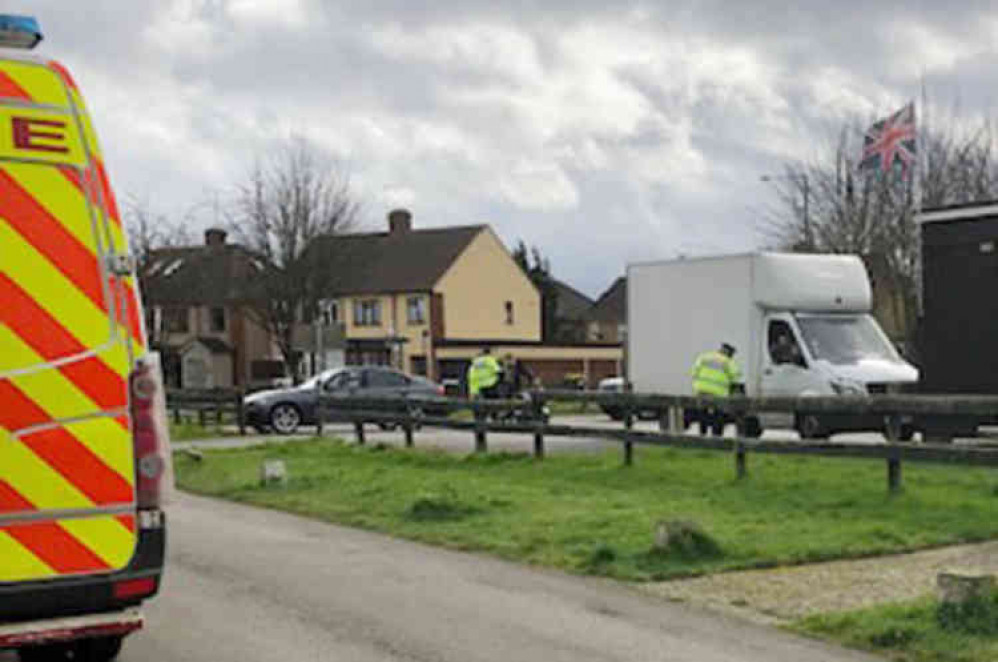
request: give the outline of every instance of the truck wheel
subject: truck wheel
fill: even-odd
[[[743,433],[745,437],[755,439],[760,438],[763,433],[763,428],[758,418],[753,416],[754,417],[748,417],[744,420],[743,427]]]
[[[802,439],[827,439],[829,434],[822,424],[819,418],[814,415],[797,416],[796,428]]]

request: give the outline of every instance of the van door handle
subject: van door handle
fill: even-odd
[[[768,368],[767,367],[764,371],[764,375],[772,375],[773,373],[772,369]]]

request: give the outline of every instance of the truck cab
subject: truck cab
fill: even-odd
[[[0,16],[0,327],[0,648],[17,650],[22,660],[109,660],[116,656],[125,635],[142,627],[141,603],[159,591],[165,544],[165,518],[162,508],[172,482],[164,398],[157,357],[148,351],[138,288],[122,224],[93,127],[78,86],[63,65],[25,51],[42,39],[36,20],[26,17]]]

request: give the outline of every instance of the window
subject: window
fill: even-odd
[[[184,307],[165,307],[163,310],[163,319],[162,321],[164,330],[169,333],[187,333],[189,330],[189,321],[188,308]]]
[[[406,377],[398,373],[388,370],[368,370],[366,377],[366,386],[369,388],[401,388],[408,385],[408,381]]]
[[[226,312],[224,308],[220,307],[214,307],[210,309],[210,330],[214,333],[221,333],[226,331]]]
[[[824,360],[836,365],[845,365],[856,364],[867,359],[895,362],[901,361],[897,353],[872,318],[868,315],[798,315],[796,319],[801,331],[804,342],[814,360]]]
[[[505,323],[508,325],[512,325],[514,322],[514,310],[512,301],[505,301]]]
[[[354,324],[357,326],[381,326],[381,302],[376,299],[367,299],[365,300],[356,300],[354,303]]]
[[[806,367],[806,364],[792,329],[786,321],[776,320],[770,322],[767,337],[771,362],[775,365],[791,364]]]
[[[339,304],[337,300],[329,300],[327,301],[320,302],[320,310],[323,326],[331,326],[339,323]]]
[[[419,325],[424,324],[426,320],[425,309],[425,299],[420,296],[418,297],[409,297],[407,301],[407,316],[408,324],[413,325]]]
[[[353,370],[344,370],[336,374],[324,384],[324,389],[328,392],[359,388],[360,382],[359,373]]]

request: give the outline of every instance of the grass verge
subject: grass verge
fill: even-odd
[[[171,421],[169,428],[171,441],[193,441],[197,440],[230,436],[234,434],[221,426],[215,425],[210,425],[202,426],[196,423],[186,422],[177,424]]]
[[[246,449],[206,451],[203,463],[178,455],[176,464],[179,486],[189,491],[274,508],[453,548],[484,551],[506,558],[573,571],[641,581],[718,571],[880,554],[998,537],[998,497],[994,472],[959,467],[906,465],[904,494],[887,496],[883,464],[874,461],[779,456],[750,457],[748,480],[734,482],[731,458],[723,453],[677,449],[640,449],[633,467],[622,467],[619,453],[559,455],[538,462],[525,455],[497,454],[464,457],[424,450],[406,451],[376,446],[360,447],[324,439]],[[657,523],[664,521],[690,522],[713,542],[706,555],[679,548],[653,548]],[[259,487],[258,470],[263,459],[284,459],[290,479],[285,487]]]
[[[941,609],[935,599],[927,598],[916,602],[887,605],[861,610],[810,617],[794,624],[793,630],[856,648],[888,655],[890,659],[902,662],[993,662],[998,659],[998,597],[994,603],[996,607],[986,620],[991,627],[979,627],[974,618],[966,619],[954,619]]]

